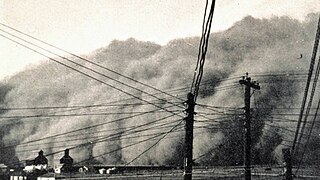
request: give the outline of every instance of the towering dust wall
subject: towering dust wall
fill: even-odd
[[[48,61],[36,67],[30,68],[7,79],[1,84],[0,99],[2,107],[22,107],[65,106],[103,104],[122,104],[117,106],[83,107],[68,109],[48,109],[2,110],[2,116],[47,116],[41,117],[1,119],[0,124],[1,151],[0,158],[2,164],[36,157],[38,150],[42,149],[48,154],[62,150],[66,147],[86,143],[82,146],[71,150],[70,154],[78,162],[90,158],[92,163],[119,164],[128,162],[156,142],[149,140],[130,147],[130,144],[145,140],[149,135],[168,131],[171,127],[133,132],[130,137],[125,130],[166,117],[168,113],[160,111],[110,123],[107,122],[128,116],[132,113],[144,112],[154,110],[154,106],[142,104],[138,105],[139,100],[129,99],[129,96],[53,62]],[[254,94],[253,115],[253,163],[274,163],[281,159],[281,149],[291,143],[294,133],[283,129],[294,130],[296,124],[282,119],[297,120],[298,116],[276,116],[280,113],[294,114],[300,112],[293,107],[300,107],[306,76],[294,76],[290,74],[307,72],[312,50],[316,26],[317,15],[311,14],[302,22],[285,17],[266,19],[258,19],[247,17],[236,23],[228,30],[212,34],[210,39],[203,81],[199,96],[198,103],[229,107],[243,107],[243,91],[240,87],[221,89],[231,84],[237,84],[238,78],[221,82],[221,79],[236,77],[247,72],[251,73],[254,79],[259,81],[262,89]],[[134,39],[123,41],[113,41],[107,46],[97,50],[86,56],[90,60],[159,89],[168,90],[189,86],[192,78],[198,51],[199,37],[172,40],[165,47],[149,42],[141,42]],[[196,157],[212,149],[211,153],[198,160],[199,164],[230,165],[242,164],[243,147],[241,110],[222,109],[223,114],[211,116],[209,110],[197,107],[198,113],[205,112],[210,119],[219,119],[219,123],[215,121],[210,121],[216,128],[195,129],[194,156]],[[133,163],[140,164],[181,164],[183,152],[183,130],[169,136]],[[159,100],[115,82],[98,74],[96,77],[123,90],[131,93],[135,96],[153,102],[162,107],[170,105],[164,100]],[[101,72],[106,75],[153,94],[155,91],[75,58],[71,59]],[[318,158],[309,159],[319,152],[319,141],[312,137],[307,156],[308,162],[316,162]],[[101,123],[105,124],[81,131],[28,144],[23,143]],[[178,91],[169,91],[172,95],[185,99],[189,88]],[[49,157],[51,163],[56,162],[64,155],[59,153]],[[158,98],[162,98],[177,103],[177,99],[157,93]],[[169,124],[180,119],[177,117],[171,117],[162,122]],[[110,137],[109,141],[93,142],[97,139]],[[204,126],[211,127],[211,125],[196,122],[195,126]],[[178,113],[184,108],[167,108]],[[288,73],[288,76],[273,76],[280,73]],[[90,113],[98,114],[109,113],[108,115],[84,115]],[[92,72],[76,67],[89,74]],[[72,116],[49,116],[55,114]],[[257,76],[263,75],[274,74],[271,76]],[[201,120],[200,115],[195,118]],[[317,126],[315,132],[319,131]]]

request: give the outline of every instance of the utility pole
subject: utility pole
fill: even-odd
[[[245,106],[245,114],[244,133],[245,142],[244,149],[244,156],[245,174],[245,180],[251,180],[251,122],[250,106],[251,92],[251,88],[260,90],[260,88],[259,84],[253,81],[252,83],[250,77],[248,77],[248,73],[245,74],[247,75],[242,77],[243,79],[239,81],[240,84],[245,85],[245,100],[244,98]]]
[[[193,154],[193,131],[194,121],[194,117],[195,111],[194,113],[195,105],[194,96],[192,93],[188,93],[187,98],[187,102],[186,100],[187,107],[186,111],[187,117],[185,118],[186,122],[185,131],[186,129],[185,138],[185,149],[184,168],[184,180],[192,180],[192,176]]]
[[[292,163],[290,149],[288,148],[284,148],[286,149],[282,149],[282,151],[284,159],[285,164],[284,165],[284,171],[285,179],[287,180],[291,180],[293,179],[292,174]]]

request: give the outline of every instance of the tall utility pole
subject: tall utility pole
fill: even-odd
[[[251,92],[251,88],[256,89],[260,89],[260,87],[258,83],[252,82],[250,77],[248,77],[248,73],[246,73],[246,76],[243,76],[243,79],[239,81],[239,83],[246,86],[245,89],[245,100],[244,98],[245,106],[245,114],[244,133],[245,140],[244,151],[244,156],[245,174],[245,180],[251,180],[251,121],[250,106]]]
[[[284,169],[285,169],[284,173],[286,180],[291,180],[293,179],[292,174],[292,168],[291,153],[289,148],[286,148],[282,149],[282,151],[284,159],[285,164],[284,165]]]
[[[193,155],[193,133],[194,117],[195,111],[194,113],[195,105],[194,96],[192,93],[188,93],[187,98],[187,102],[186,100],[187,107],[186,111],[187,117],[185,118],[186,122],[185,131],[186,129],[185,138],[185,149],[184,168],[184,180],[192,180],[192,172],[193,158],[192,153]]]

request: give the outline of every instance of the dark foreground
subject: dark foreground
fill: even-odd
[[[178,180],[183,179],[183,170],[179,169],[173,169],[171,170],[138,170],[130,172],[124,172],[117,174],[104,174],[82,173],[58,174],[50,173],[43,175],[43,179],[68,179],[91,180],[107,179],[122,180],[124,179],[129,180]],[[242,167],[195,167],[193,171],[193,179],[196,180],[208,179],[227,180],[231,180],[244,179],[243,173],[244,171]],[[252,170],[252,180],[283,180],[284,176],[282,174],[284,170],[280,167],[254,167]],[[294,179],[301,179],[305,180],[310,179],[320,179],[320,167],[309,167],[307,168],[303,168],[296,173]],[[296,172],[296,169],[293,169],[293,172]]]

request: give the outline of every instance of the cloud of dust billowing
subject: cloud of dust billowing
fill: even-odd
[[[2,111],[2,116],[22,116],[59,114],[114,113],[109,115],[81,116],[60,116],[44,118],[18,118],[1,120],[1,147],[12,147],[1,149],[0,161],[6,163],[33,158],[41,148],[47,155],[83,143],[83,146],[70,150],[70,155],[78,162],[91,158],[90,163],[121,164],[129,162],[146,149],[153,145],[158,139],[144,140],[160,133],[167,132],[181,119],[177,116],[164,119],[169,113],[162,110],[128,119],[105,123],[131,115],[125,113],[152,111],[156,108],[118,91],[104,84],[95,81],[53,62],[46,62],[39,66],[27,69],[6,80],[0,87],[1,107],[27,107],[105,104],[122,104],[114,107],[107,106],[67,109],[32,109],[21,111]],[[252,127],[253,131],[253,162],[258,164],[273,163],[281,160],[281,148],[291,144],[283,140],[292,141],[294,134],[281,129],[285,128],[294,130],[296,123],[281,121],[277,119],[291,119],[296,120],[297,116],[274,116],[278,113],[298,113],[297,109],[284,109],[290,107],[300,107],[304,84],[305,76],[299,79],[288,76],[254,76],[258,74],[307,72],[311,55],[316,26],[317,14],[311,14],[302,22],[285,17],[276,17],[269,19],[256,19],[249,16],[238,22],[228,30],[211,34],[205,67],[203,81],[199,94],[198,103],[218,106],[235,107],[243,107],[243,91],[240,86],[233,88],[222,88],[238,83],[238,78],[220,83],[220,79],[235,77],[249,72],[254,79],[260,82],[261,90],[254,95]],[[129,39],[125,41],[114,41],[106,47],[96,50],[86,57],[101,65],[157,88],[164,90],[177,89],[183,87],[190,87],[198,51],[199,37],[172,40],[165,46]],[[209,154],[196,161],[201,164],[226,165],[237,165],[243,163],[243,142],[242,131],[243,117],[240,110],[232,110],[223,108],[224,115],[205,115],[212,119],[220,118],[219,122],[213,121],[202,124],[198,121],[194,122],[196,127],[202,126],[213,127],[209,129],[195,129],[194,146],[194,158],[212,150]],[[183,122],[176,130],[134,162],[134,164],[181,164],[183,156],[184,132],[183,134]],[[171,104],[161,101],[117,83],[98,74],[98,79],[140,98],[156,103],[158,107],[165,108]],[[151,93],[157,92],[85,62],[73,58],[71,59],[99,71],[106,75]],[[106,124],[64,136],[19,146],[9,146],[101,123]],[[310,150],[307,154],[307,158],[320,151],[316,139],[311,139]],[[169,93],[185,100],[189,88]],[[215,112],[197,106],[196,120],[207,120],[200,116],[202,112],[211,113]],[[179,103],[177,99],[157,93],[158,97],[174,103]],[[49,157],[50,163],[57,163],[63,154],[59,153]],[[154,121],[156,128],[148,129],[149,125],[129,131],[127,130]],[[172,107],[168,110],[180,113],[184,108]],[[142,105],[129,105],[140,101]],[[76,67],[91,75],[89,71]],[[280,112],[275,108],[284,108]],[[134,142],[138,145],[131,146]],[[100,142],[96,143],[97,138]]]

